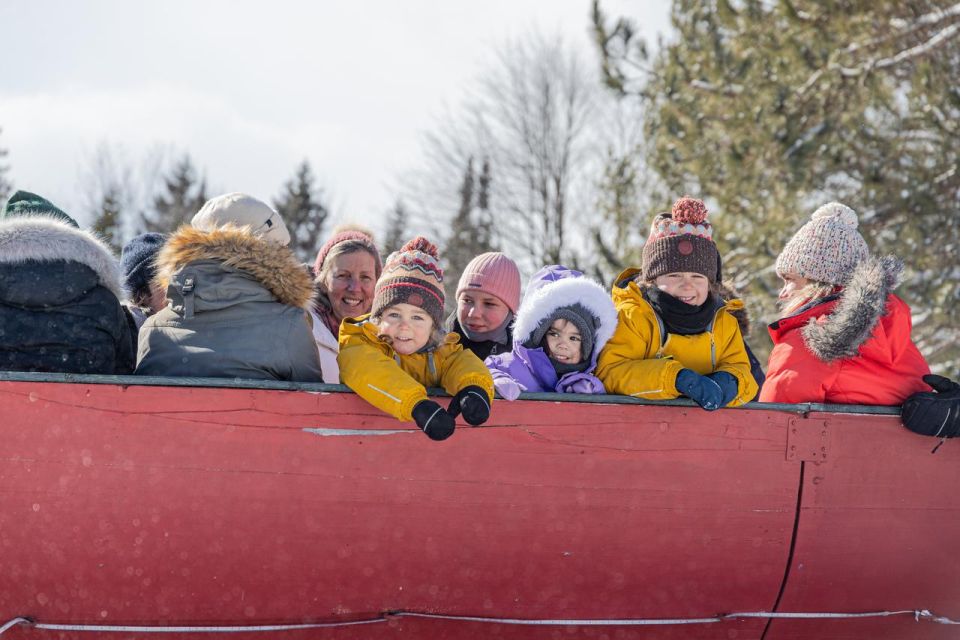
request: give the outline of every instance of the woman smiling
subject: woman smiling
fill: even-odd
[[[324,383],[340,383],[340,377],[337,363],[339,326],[344,319],[361,316],[370,312],[373,302],[374,286],[382,271],[382,265],[379,251],[370,232],[358,227],[339,227],[319,251],[314,266],[316,294],[312,311],[313,319],[313,335],[317,345],[323,367]]]

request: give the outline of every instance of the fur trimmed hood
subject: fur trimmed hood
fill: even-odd
[[[850,279],[839,294],[832,313],[810,319],[802,329],[803,342],[817,358],[825,362],[856,356],[860,348],[872,334],[877,324],[886,312],[888,298],[900,283],[904,264],[894,256],[870,257],[862,261],[855,269]]]
[[[47,262],[62,261],[76,261],[88,267],[96,274],[100,284],[110,291],[121,301],[127,298],[118,262],[109,247],[93,234],[76,228],[61,220],[43,216],[29,216],[30,217],[9,218],[0,222],[0,263],[15,264],[31,261]]]
[[[546,267],[534,276],[518,309],[513,328],[514,344],[522,345],[531,337],[543,321],[561,307],[579,304],[591,312],[597,320],[597,329],[592,352],[597,355],[613,335],[617,325],[618,314],[610,296],[602,286],[578,272],[555,265]]]
[[[308,310],[313,296],[313,283],[310,275],[287,247],[259,238],[240,228],[228,225],[208,231],[199,230],[189,226],[183,226],[173,234],[157,257],[157,269],[156,282],[166,290],[172,275],[193,261],[210,260],[221,262],[225,266],[248,273],[259,282],[281,303]]]

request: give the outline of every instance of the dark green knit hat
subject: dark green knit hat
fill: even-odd
[[[8,200],[0,212],[0,220],[22,217],[29,217],[33,216],[53,218],[67,223],[74,227],[80,228],[76,221],[63,211],[44,198],[35,194],[26,191],[18,190]]]

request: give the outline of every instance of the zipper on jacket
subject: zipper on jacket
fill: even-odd
[[[183,282],[180,288],[181,295],[183,296],[184,302],[184,318],[187,319],[192,318],[194,314],[194,303],[195,275],[185,275]]]

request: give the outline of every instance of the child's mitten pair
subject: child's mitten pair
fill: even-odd
[[[451,436],[455,429],[455,418],[462,414],[465,421],[473,426],[477,426],[486,422],[490,414],[490,403],[486,391],[478,386],[467,386],[459,391],[453,398],[447,409],[432,400],[423,400],[416,405],[413,410],[413,417],[417,425],[433,440],[443,440]]]
[[[677,376],[675,384],[677,390],[693,400],[705,410],[712,411],[728,404],[736,398],[738,393],[738,383],[735,377],[727,372],[719,371],[705,376],[688,369],[682,369]]]

